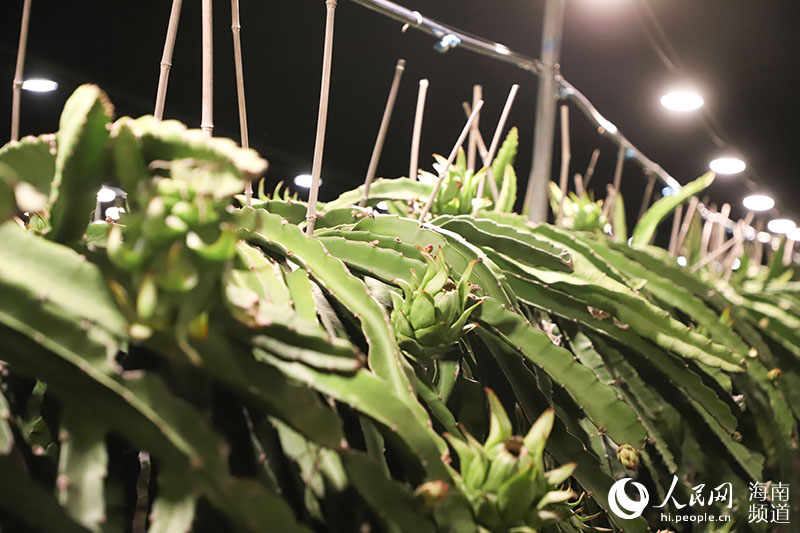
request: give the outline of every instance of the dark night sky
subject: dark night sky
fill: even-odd
[[[459,49],[444,55],[432,51],[433,38],[413,30],[401,35],[400,25],[346,0],[339,0],[331,106],[321,200],[362,182],[397,58],[409,60],[378,175],[390,177],[406,174],[418,79],[431,79],[420,164],[429,168],[432,152],[448,153],[463,124],[461,101],[469,99],[474,82],[484,85],[483,133],[488,142],[511,83],[519,83],[522,88],[508,123],[519,126],[522,146],[516,169],[525,180],[530,166],[536,84],[534,76]],[[709,111],[719,120],[730,148],[741,152],[752,169],[750,177],[775,196],[783,213],[793,216],[800,193],[797,177],[800,48],[795,34],[799,11],[792,0],[648,0],[686,67],[688,78],[703,89]],[[41,75],[55,78],[62,85],[55,94],[23,93],[22,134],[55,131],[61,106],[75,86],[85,82],[99,83],[110,95],[120,116],[152,113],[160,60],[170,7],[170,1],[94,0],[66,2],[34,0],[26,77]],[[683,183],[704,172],[709,159],[718,152],[697,114],[675,117],[657,104],[663,88],[678,81],[649,46],[632,4],[638,0],[568,0],[562,72],[637,146]],[[325,10],[323,0],[241,1],[245,71],[252,145],[270,160],[269,183],[308,171],[314,142]],[[497,41],[532,57],[539,54],[543,0],[401,0],[402,4],[440,21]],[[165,115],[198,126],[200,111],[200,2],[184,2]],[[229,2],[217,0],[215,7],[215,133],[238,138]],[[7,139],[13,73],[22,0],[4,0],[0,12],[0,140]],[[603,150],[594,189],[611,180],[615,148],[595,134],[582,115],[572,110],[573,172],[583,171],[593,147]],[[719,178],[709,192],[713,201],[734,203],[734,215],[741,215],[740,200],[747,190],[741,178]],[[630,210],[637,210],[644,185],[643,176],[633,165],[626,165],[622,188]]]

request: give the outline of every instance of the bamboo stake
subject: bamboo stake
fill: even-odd
[[[758,220],[756,224],[756,237],[753,243],[755,256],[754,260],[755,264],[761,265],[763,260],[763,243],[758,239],[758,235],[762,232],[764,228],[764,224],[763,220]]]
[[[201,128],[210,138],[213,134],[213,23],[212,0],[202,0],[202,107]]]
[[[519,84],[513,84],[510,90],[505,104],[497,125],[488,151],[483,157],[483,165],[487,170],[478,185],[477,192],[477,198],[482,198],[485,186],[485,181],[488,180],[490,184],[490,189],[495,205],[499,200],[499,193],[491,165],[500,146],[500,139],[505,128],[506,123],[515,99],[519,89]]]
[[[418,220],[421,225],[425,217],[429,212],[435,198],[441,186],[443,180],[455,159],[459,150],[465,141],[473,122],[483,106],[484,102],[480,100],[473,110],[462,131],[456,143],[453,148],[445,166],[439,176]]]
[[[316,209],[322,166],[329,100],[335,15],[337,0],[326,0],[326,22],[322,74],[319,109],[314,153],[312,167],[312,184],[309,195],[309,200],[306,217],[306,234],[310,236],[313,232],[316,219]]]
[[[17,141],[19,137],[20,111],[21,105],[21,92],[23,81],[23,76],[30,20],[31,0],[24,0],[21,22],[17,57],[15,73],[12,85],[12,106],[11,129],[10,137],[11,141]]]
[[[482,162],[487,156],[488,152],[488,148],[487,148],[480,132],[476,136],[476,141],[478,153]],[[471,114],[472,107],[466,102],[462,102],[462,107],[465,113],[465,118],[469,118]]]
[[[729,203],[723,204],[718,217],[714,243],[714,248],[721,246],[726,238],[726,230],[731,208]]]
[[[569,131],[569,107],[563,104],[560,109],[561,125],[562,155],[560,175],[560,187],[561,195],[559,209],[556,218],[556,225],[561,226],[563,217],[563,213],[565,198],[567,191],[569,166],[571,158]]]
[[[583,195],[585,191],[582,174],[576,173],[574,176],[574,180],[575,184],[576,192],[579,197]]]
[[[477,146],[477,140],[476,138],[480,131],[479,126],[480,116],[478,116],[474,122],[470,133],[467,154],[467,168],[470,170],[475,171],[475,167]],[[474,108],[478,101],[483,100],[482,85],[474,85],[473,90],[472,107]]]
[[[177,34],[180,15],[182,4],[182,0],[173,0],[165,43],[160,66],[160,72],[154,114],[155,119],[160,122],[163,118],[169,76],[172,65],[173,52]]]
[[[479,131],[476,135],[476,142],[478,154],[480,155],[482,161],[490,160],[489,156],[489,152]],[[492,171],[490,166],[485,165],[487,170],[486,172],[479,182],[476,191],[476,198],[482,198],[485,188],[485,181]],[[499,192],[493,178],[489,181],[492,186],[490,188],[493,199],[496,203],[499,199]],[[467,118],[471,115],[471,106],[466,102],[461,102]],[[473,214],[477,212],[478,207],[476,205],[473,210]]]
[[[677,254],[677,245],[680,226],[683,216],[683,205],[681,204],[676,207],[674,213],[672,227],[670,237],[669,246],[668,250],[671,255],[676,256]]]
[[[724,253],[736,243],[736,238],[732,238],[727,241],[721,246],[715,249],[714,251],[703,257],[693,266],[689,269],[693,272],[699,270],[703,266],[710,262]]]
[[[249,137],[245,94],[241,40],[241,28],[239,4],[239,0],[231,0],[232,22],[232,31],[234,52],[235,68],[240,130],[240,145],[245,149],[249,148]],[[253,194],[252,181],[248,179],[245,188],[246,207],[251,207]]]
[[[584,175],[584,188],[588,188],[589,183],[594,173],[595,169],[600,153],[600,149],[594,149],[586,172]]]
[[[648,181],[646,187],[639,213],[637,219],[638,220],[642,218],[646,212],[648,208],[653,194],[656,177],[652,172],[647,172]]]
[[[612,211],[615,200],[620,188],[622,172],[624,164],[625,148],[620,146],[618,153],[613,181],[613,191],[608,195],[602,212],[604,216],[608,217]]]
[[[711,209],[704,225],[701,240],[701,244],[699,253],[700,257],[704,257],[709,251],[714,225],[714,218],[716,217],[716,213],[715,209]]]
[[[791,265],[792,261],[792,255],[795,241],[791,239],[787,235],[786,237],[782,259],[782,263],[785,267]]]
[[[419,87],[412,140],[409,173],[408,177],[413,181],[417,180],[419,165],[419,151],[421,139],[421,133],[427,92],[430,82],[426,79],[421,79],[419,83]]]
[[[744,248],[744,222],[740,220],[734,227],[734,233],[735,245],[724,262],[723,267],[724,270],[723,279],[728,282],[732,276],[734,261],[740,256]]]
[[[361,197],[358,206],[364,207],[369,196],[369,189],[377,171],[377,167],[382,151],[389,125],[392,115],[400,82],[405,69],[406,60],[400,59],[396,64],[394,76],[377,137],[370,160]]]
[[[681,249],[690,229],[691,225],[699,203],[699,199],[694,195],[690,200],[687,211],[680,229],[676,246],[676,254],[679,254]]]

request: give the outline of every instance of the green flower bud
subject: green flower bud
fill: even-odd
[[[414,272],[410,284],[400,280],[398,284],[402,290],[402,296],[395,292],[390,293],[393,305],[391,321],[401,347],[412,355],[420,357],[435,357],[444,353],[466,332],[475,327],[467,322],[470,313],[480,302],[471,302],[469,296],[472,287],[469,283],[473,265],[468,266],[457,284],[450,277],[450,270],[441,252],[435,256],[431,255],[429,249],[420,249],[428,265],[420,280],[419,274]]]
[[[782,371],[780,368],[772,368],[767,374],[768,379],[774,383],[776,383],[779,379],[781,377]]]
[[[628,444],[624,444],[616,450],[617,457],[620,463],[628,469],[633,470],[637,470],[640,463],[638,451],[632,446]]]
[[[432,512],[447,498],[450,487],[444,480],[436,480],[420,484],[413,494],[413,501],[425,512]]]

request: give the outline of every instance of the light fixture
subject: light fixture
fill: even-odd
[[[114,201],[117,195],[113,189],[103,186],[97,194],[97,201],[102,203],[106,203]]]
[[[771,209],[774,207],[775,203],[774,199],[769,196],[761,194],[748,195],[743,200],[743,204],[746,209],[753,211],[766,211]]]
[[[121,215],[125,213],[125,209],[120,207],[111,207],[106,210],[105,215],[109,218],[114,221],[120,221]]]
[[[746,163],[742,160],[736,157],[720,157],[710,162],[709,166],[712,171],[718,174],[723,174],[727,175],[740,173],[746,169]]]
[[[35,78],[31,79],[23,80],[22,89],[24,90],[34,92],[50,92],[55,91],[58,87],[58,83],[52,80],[40,78]]]
[[[701,108],[704,104],[704,99],[700,94],[693,90],[687,89],[671,91],[661,97],[660,101],[662,106],[672,111],[681,112],[687,112],[694,111]]]
[[[312,175],[308,174],[302,174],[294,177],[294,183],[297,187],[306,188],[310,188],[312,184],[312,179],[313,181]],[[322,180],[320,180],[320,185],[322,184]]]
[[[800,227],[795,227],[795,228],[791,230],[786,233],[787,239],[797,242],[800,241]]]
[[[768,227],[769,231],[778,234],[784,234],[794,229],[796,225],[792,220],[786,219],[774,219],[768,222]]]

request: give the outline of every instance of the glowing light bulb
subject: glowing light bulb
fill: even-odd
[[[778,234],[783,234],[787,233],[792,230],[795,229],[796,225],[792,220],[786,219],[772,219],[768,224],[768,229],[772,232]]]
[[[297,187],[306,188],[310,188],[312,184],[313,179],[312,175],[308,174],[302,174],[294,177],[294,183]],[[320,185],[322,184],[322,180],[320,180]]]
[[[743,172],[746,168],[746,163],[741,159],[734,157],[720,157],[710,162],[709,166],[712,171],[718,174],[729,175]]]
[[[754,211],[766,211],[771,209],[774,207],[775,203],[774,199],[769,196],[761,194],[748,195],[743,200],[743,204],[745,208]]]
[[[694,111],[704,106],[704,98],[694,90],[679,90],[671,91],[661,97],[660,101],[662,106],[672,111],[681,112],[687,112]]]
[[[22,89],[31,92],[51,92],[57,90],[58,87],[58,83],[52,80],[40,78],[36,78],[32,79],[23,80]]]
[[[104,203],[113,202],[117,195],[115,191],[108,187],[102,187],[97,194],[97,198],[98,202]]]

